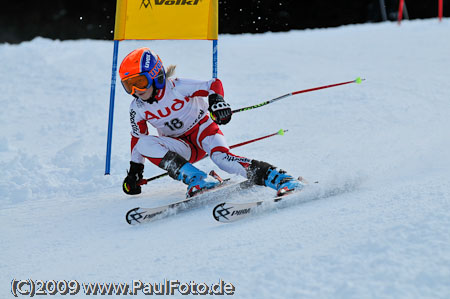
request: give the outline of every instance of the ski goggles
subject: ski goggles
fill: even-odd
[[[126,92],[130,94],[134,94],[137,91],[144,91],[152,86],[153,82],[154,79],[155,79],[159,81],[161,80],[158,78],[163,78],[163,73],[162,75],[159,71],[158,75],[154,78],[151,78],[150,74],[147,72],[142,72],[144,73],[139,73],[126,78],[122,80],[121,81],[122,84]]]

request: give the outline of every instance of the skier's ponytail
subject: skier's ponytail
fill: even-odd
[[[169,65],[166,70],[166,78],[168,78],[174,75],[175,73],[176,65]]]

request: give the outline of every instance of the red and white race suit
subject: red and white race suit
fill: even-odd
[[[224,95],[222,84],[219,79],[213,79],[209,81],[202,81],[187,79],[175,79],[167,78],[165,88],[159,90],[152,104],[137,98],[132,101],[130,107],[130,121],[132,129],[131,150],[131,161],[143,164],[145,157],[157,166],[168,151],[176,152],[190,162],[196,162],[208,154],[216,165],[221,169],[229,173],[237,174],[247,177],[246,170],[252,160],[234,155],[230,151],[223,134],[216,123],[209,118],[207,96],[214,93]],[[148,123],[157,129],[158,136],[149,135]]]

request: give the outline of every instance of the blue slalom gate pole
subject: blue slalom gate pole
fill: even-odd
[[[218,70],[218,40],[213,40],[213,78],[217,78]]]
[[[117,64],[118,51],[119,41],[115,39],[114,44],[113,56],[112,71],[111,83],[110,94],[110,100],[109,115],[108,126],[107,143],[106,158],[105,171],[105,175],[110,175],[111,150],[112,142],[113,121],[114,111],[115,89],[116,82]]]

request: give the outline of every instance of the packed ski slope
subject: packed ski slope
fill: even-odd
[[[185,186],[167,177],[146,185],[141,195],[129,197],[121,191],[121,183],[129,166],[129,132],[128,109],[130,98],[117,83],[115,108],[111,176],[104,173],[113,42],[85,40],[61,42],[40,38],[17,45],[0,44],[0,164],[1,298],[12,296],[10,287],[12,279],[55,280],[76,280],[80,282],[162,282],[166,279],[211,284],[222,280],[235,285],[235,298],[450,298],[450,38],[450,19],[439,23],[435,20],[359,25],[328,29],[219,37],[219,76],[225,85],[225,98],[235,108],[251,105],[297,90],[352,80],[359,76],[367,79],[362,85],[353,84],[294,96],[261,108],[234,115],[232,121],[222,129],[230,145],[285,129],[288,133],[235,149],[236,154],[266,161],[313,181],[321,181],[314,190],[279,208],[269,208],[254,217],[231,224],[221,224],[212,219],[212,206],[225,198],[212,198],[201,207],[160,221],[140,226],[128,226],[124,217],[127,210],[138,206],[151,207],[176,201],[184,197]],[[206,41],[127,41],[120,44],[119,61],[134,48],[148,46],[156,51],[166,65],[177,64],[177,76],[207,80],[211,75],[211,43]],[[271,197],[275,192],[259,187],[241,194],[228,195],[225,199],[240,201]],[[204,170],[214,169],[227,178],[209,159],[197,164]],[[147,178],[162,172],[147,162],[144,174]]]

